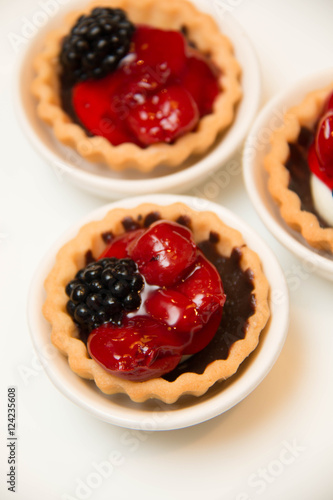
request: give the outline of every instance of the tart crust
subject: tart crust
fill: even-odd
[[[244,360],[257,346],[260,334],[265,326],[270,314],[268,303],[269,286],[257,254],[247,247],[240,233],[226,225],[212,212],[197,212],[182,203],[177,203],[167,206],[158,206],[154,204],[143,204],[131,210],[130,214],[133,219],[158,211],[162,219],[174,221],[181,216],[190,216],[195,242],[208,240],[211,230],[219,234],[220,238],[216,248],[221,255],[229,257],[234,248],[241,248],[240,266],[243,271],[250,269],[254,287],[252,294],[255,305],[254,314],[247,319],[245,338],[237,341],[230,347],[228,359],[212,361],[201,375],[187,371],[171,382],[161,378],[157,378],[141,382],[128,381],[112,375],[104,370],[99,364],[89,357],[85,344],[78,337],[77,328],[66,311],[67,296],[64,288],[80,268],[84,267],[86,252],[90,250],[96,258],[104,249],[106,245],[101,235],[109,230],[115,235],[125,233],[121,222],[129,213],[129,209],[114,209],[108,212],[102,220],[90,222],[81,228],[76,237],[63,246],[57,254],[56,262],[45,282],[45,287],[47,296],[43,308],[44,317],[52,324],[51,341],[67,358],[73,372],[86,379],[94,380],[99,389],[106,394],[127,393],[134,402],[143,402],[150,398],[156,398],[166,403],[173,403],[183,394],[200,396],[218,381],[227,379],[233,375]]]
[[[32,92],[38,101],[37,112],[38,116],[51,126],[56,137],[60,142],[75,149],[82,157],[91,162],[101,162],[109,166],[112,170],[121,171],[132,166],[143,172],[149,172],[156,166],[162,163],[171,167],[180,166],[191,154],[203,154],[214,142],[218,134],[226,129],[234,120],[235,106],[241,97],[240,74],[240,67],[233,54],[233,48],[228,38],[222,34],[215,22],[210,16],[199,11],[186,0],[126,0],[94,0],[84,8],[70,13],[60,29],[50,32],[45,42],[44,50],[35,58],[34,65],[36,76],[32,84]],[[62,40],[80,15],[89,13],[94,6],[120,7],[125,10],[134,24],[143,23],[165,29],[179,30],[186,25],[189,39],[195,43],[200,51],[209,55],[221,72],[219,83],[222,91],[215,100],[212,113],[201,118],[195,131],[185,134],[173,144],[159,143],[144,149],[128,142],[114,147],[107,139],[97,136],[89,137],[81,126],[74,123],[61,107],[58,76],[59,72],[58,57]]]
[[[308,93],[301,103],[293,107],[284,115],[283,124],[280,128],[273,132],[270,140],[271,144],[271,149],[264,159],[264,165],[269,175],[268,184],[268,189],[273,198],[279,206],[281,215],[287,224],[302,235],[309,245],[317,249],[333,253],[333,228],[321,228],[317,216],[301,208],[301,201],[298,195],[287,187],[289,186],[290,175],[285,165],[289,155],[289,148],[288,143],[296,142],[302,126],[313,129],[321,113],[325,102],[328,96],[333,90],[333,83],[321,89]]]

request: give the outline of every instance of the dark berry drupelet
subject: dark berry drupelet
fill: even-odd
[[[105,76],[116,69],[120,60],[128,53],[130,46],[132,36],[135,30],[134,26],[128,19],[124,11],[120,9],[104,8],[94,8],[89,15],[84,15],[79,18],[69,34],[64,38],[60,54],[60,61],[62,69],[62,75],[72,84],[89,79],[97,79]]]
[[[132,260],[128,258],[121,259],[113,258],[106,258],[89,264],[84,268],[79,270],[74,279],[69,282],[66,287],[66,293],[70,299],[67,303],[67,311],[82,330],[89,332],[101,325],[107,323],[121,324],[123,313],[136,310],[140,307],[141,301],[140,293],[144,285],[143,277],[138,272],[136,263]]]

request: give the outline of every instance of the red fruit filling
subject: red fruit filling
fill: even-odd
[[[137,316],[133,318],[125,317],[122,327],[115,327],[111,324],[102,325],[91,333],[88,340],[88,349],[93,358],[107,371],[119,377],[135,381],[140,381],[159,376],[174,369],[180,361],[181,357],[182,345],[181,341],[173,331],[169,331],[167,327],[151,318],[144,316]]]
[[[217,84],[217,71],[209,65],[207,63],[203,56],[193,51],[193,53],[187,60],[182,82],[183,86],[189,91],[198,107],[200,116],[203,116],[211,113],[213,103],[219,92],[219,88]]]
[[[323,115],[322,115],[317,128],[314,144],[309,148],[308,159],[309,166],[313,174],[314,174],[332,190],[333,190],[333,92],[329,97],[326,104]]]
[[[184,354],[193,354],[203,349],[213,339],[221,320],[223,307],[226,299],[220,276],[215,268],[203,255],[195,244],[190,230],[174,222],[158,221],[145,230],[141,229],[127,233],[114,239],[100,257],[130,257],[136,262],[146,283],[142,295],[142,304],[139,310],[124,314],[122,327],[106,324],[92,331],[89,337],[88,346],[90,355],[109,372],[131,380],[145,380],[160,376],[174,369]]]
[[[171,75],[178,76],[182,71],[186,63],[186,41],[181,32],[168,30],[163,30],[148,26],[138,26],[133,36],[132,41],[134,47],[132,52],[136,54],[136,62],[133,67],[137,68],[143,65],[149,68],[157,73],[158,79],[165,83]]]
[[[158,142],[171,143],[184,134],[194,129],[201,117],[212,112],[214,101],[219,92],[217,69],[196,50],[188,47],[182,33],[174,31],[166,31],[146,26],[139,25],[133,35],[131,51],[121,62],[114,72],[99,80],[89,80],[75,84],[72,91],[72,101],[75,113],[82,125],[92,134],[105,137],[115,146],[129,141],[143,147]]]
[[[192,130],[197,124],[199,117],[198,107],[190,93],[185,88],[175,85],[162,89],[152,96],[147,97],[146,101],[142,104],[138,104],[131,112],[128,118],[128,124],[131,130],[141,143],[147,145],[159,142],[163,142],[167,143]]]
[[[328,168],[323,166],[320,162],[316,153],[315,144],[312,144],[309,149],[308,156],[308,163],[312,173],[318,177],[329,189],[333,190],[333,162],[331,169],[328,165]]]
[[[226,298],[223,292],[221,295],[221,279],[215,267],[199,252],[194,268],[186,279],[182,281],[177,285],[176,289],[192,300],[196,307],[202,325],[208,325],[214,315],[215,319],[212,325],[199,331],[193,336],[191,344],[184,349],[184,354],[192,354],[201,350],[207,345],[214,336],[217,328],[221,319],[222,309]],[[219,321],[217,322],[217,317],[219,317]]]
[[[181,279],[186,272],[189,266],[193,264],[196,258],[197,249],[190,230],[175,223],[159,221],[151,225],[149,229],[131,243],[128,249],[129,255],[137,264],[141,273],[145,278],[148,284],[160,286],[169,286],[173,285]]]
[[[145,305],[146,310],[149,315],[159,321],[171,328],[176,328],[177,332],[184,333],[190,332],[195,333],[202,328],[202,322],[199,314],[196,308],[196,304],[187,296],[174,289],[166,289],[160,288],[150,294],[146,300]]]
[[[119,259],[128,257],[128,247],[130,243],[136,239],[143,233],[144,233],[144,229],[138,229],[124,234],[114,238],[105,250],[100,256],[99,259],[113,257],[119,258]]]

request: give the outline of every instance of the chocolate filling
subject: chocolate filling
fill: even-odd
[[[308,151],[314,139],[315,132],[305,127],[302,127],[296,143],[289,143],[289,147],[290,153],[287,161],[285,165],[290,174],[290,179],[288,187],[291,191],[295,192],[299,197],[301,201],[301,209],[314,214],[318,219],[319,223],[322,228],[330,227],[328,223],[319,215],[315,207],[312,195],[310,181],[312,174],[307,159]]]
[[[180,364],[171,372],[162,377],[171,382],[184,372],[191,372],[202,374],[210,363],[219,359],[223,360],[227,359],[231,345],[238,340],[244,339],[249,319],[255,312],[255,299],[253,293],[253,276],[250,270],[244,272],[241,268],[240,263],[242,252],[241,248],[234,248],[229,258],[219,254],[216,247],[219,240],[219,235],[213,231],[209,234],[209,239],[198,244],[205,256],[216,268],[221,277],[226,297],[221,323],[212,341],[201,351]],[[126,217],[122,222],[125,231],[135,230],[139,227],[148,227],[152,223],[162,218],[158,212],[152,212],[144,217],[140,216],[135,220],[131,217]],[[177,218],[177,222],[186,226],[191,226],[191,219],[187,216]],[[80,332],[81,341],[87,342],[87,334]],[[101,236],[105,239],[105,233]]]
[[[111,243],[114,237],[111,231],[107,231],[103,233],[101,235],[104,242],[107,244]],[[88,264],[87,262],[86,265]]]

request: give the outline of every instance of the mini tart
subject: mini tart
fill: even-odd
[[[222,34],[214,21],[210,16],[199,11],[190,3],[185,0],[127,0],[96,0],[83,9],[77,10],[68,15],[62,27],[55,31],[50,32],[45,42],[44,50],[36,57],[34,64],[36,75],[32,85],[32,93],[38,99],[37,113],[39,117],[51,126],[56,137],[60,142],[75,149],[82,157],[91,162],[102,162],[114,170],[120,171],[133,166],[142,172],[150,172],[157,165],[163,163],[171,167],[180,166],[191,154],[202,154],[213,144],[219,133],[223,131],[232,123],[235,113],[235,106],[241,97],[241,89],[239,81],[240,71],[238,63],[234,57],[230,41]],[[186,134],[172,144],[159,143],[144,149],[128,142],[114,147],[106,138],[95,136],[90,138],[79,125],[73,123],[68,115],[62,110],[59,93],[59,75],[58,57],[62,40],[76,20],[83,14],[87,14],[96,6],[101,7],[119,7],[126,11],[131,21],[137,24],[143,23],[163,29],[179,30],[186,25],[189,40],[195,43],[201,52],[208,55],[221,72],[219,81],[222,91],[215,100],[212,113],[201,118],[195,131]]]
[[[289,156],[289,143],[296,143],[302,126],[313,130],[323,109],[326,99],[333,89],[333,83],[323,88],[309,93],[300,104],[288,110],[284,117],[283,124],[280,128],[273,132],[270,140],[271,146],[269,153],[264,157],[264,165],[269,175],[268,184],[268,189],[274,200],[279,206],[281,215],[287,224],[302,235],[309,245],[319,250],[333,253],[333,227],[322,228],[315,214],[301,209],[301,199],[296,193],[289,189],[290,174],[285,166]]]
[[[244,360],[257,346],[260,334],[265,326],[270,314],[268,303],[269,284],[263,273],[259,257],[246,246],[240,233],[225,225],[213,212],[196,212],[180,202],[167,206],[158,206],[154,204],[143,204],[131,210],[130,215],[137,222],[149,214],[158,212],[162,219],[176,221],[180,218],[190,218],[192,231],[196,242],[208,241],[212,232],[220,236],[216,248],[221,256],[229,257],[235,248],[241,251],[240,268],[244,271],[250,272],[253,288],[251,300],[254,305],[254,313],[247,319],[244,338],[233,343],[229,350],[227,359],[219,359],[208,364],[202,374],[187,372],[181,374],[174,381],[168,381],[161,377],[141,382],[128,381],[114,376],[107,372],[93,360],[89,358],[85,344],[79,339],[76,326],[66,311],[67,298],[65,291],[65,286],[85,264],[87,254],[97,258],[106,247],[102,235],[111,231],[114,236],[125,233],[121,222],[129,216],[128,209],[112,209],[102,220],[91,222],[82,227],[76,237],[63,246],[57,254],[55,265],[45,281],[46,299],[43,309],[44,316],[51,323],[52,329],[51,338],[54,345],[68,357],[69,365],[74,372],[85,379],[94,380],[99,389],[106,394],[126,393],[134,402],[143,402],[150,398],[156,398],[167,403],[174,403],[183,393],[201,397],[216,381],[227,379],[233,375]]]

